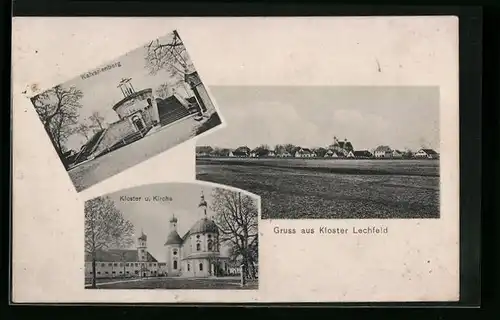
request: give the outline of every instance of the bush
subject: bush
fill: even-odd
[[[208,120],[198,127],[196,131],[196,135],[199,135],[208,130],[220,124],[221,124],[221,122],[220,118],[217,113],[213,113],[209,118]]]

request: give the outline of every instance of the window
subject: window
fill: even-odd
[[[91,272],[90,270],[90,274],[93,274],[92,270]]]
[[[98,272],[96,273],[100,275],[101,273],[102,272]]]
[[[200,251],[201,249],[201,244],[199,243],[197,243],[196,246],[197,251]]]
[[[121,271],[118,273],[122,274],[124,272]]]
[[[120,266],[123,267],[123,263],[120,263]]]
[[[190,271],[190,264],[187,264],[187,270]]]
[[[153,264],[149,263],[149,267],[153,266],[151,265]]]
[[[131,272],[127,271],[126,270],[126,274],[129,274]]]
[[[112,263],[109,263],[108,266],[112,266]]]
[[[173,253],[173,255],[177,255],[177,250],[174,250]]]
[[[129,265],[129,263],[126,263],[127,268]]]
[[[138,266],[140,265],[137,263],[135,263],[136,268]]]
[[[135,270],[135,274],[138,274],[138,270]]]
[[[210,233],[208,236],[209,240],[211,237]]]
[[[173,269],[176,270],[177,270],[177,260],[174,260],[173,265]]]
[[[105,267],[105,264],[103,263],[102,262],[101,267]]]
[[[200,237],[200,235],[197,235],[196,238],[199,239]]]
[[[119,264],[115,263],[114,262],[114,266],[117,266]]]
[[[203,263],[200,263],[199,266],[199,271],[203,271]]]
[[[112,270],[112,274],[115,274],[117,272],[113,271]]]
[[[105,274],[109,274],[110,273],[106,271]]]
[[[213,245],[212,240],[209,240],[208,243],[208,251],[212,251],[213,249]]]

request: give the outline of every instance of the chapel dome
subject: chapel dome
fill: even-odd
[[[171,232],[170,233],[167,238],[167,240],[165,244],[166,245],[182,244],[182,240],[178,233],[175,230]]]
[[[202,218],[196,222],[190,230],[189,232],[190,234],[199,233],[214,233],[218,234],[219,232],[218,227],[214,221],[208,218]]]

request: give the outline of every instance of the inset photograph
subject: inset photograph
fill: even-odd
[[[381,219],[440,218],[440,178],[439,87],[409,86],[393,87],[373,86],[228,86],[212,88],[228,124],[225,128],[211,135],[197,140],[196,161],[196,179],[242,188],[260,196],[262,203],[262,219]]]
[[[259,197],[240,190],[210,183],[170,183],[146,185],[116,192],[86,201],[85,206],[85,289],[212,289],[257,290],[259,281],[259,242],[258,227],[260,211],[260,201]]]
[[[83,190],[145,160],[196,136],[200,135],[222,124],[214,102],[196,70],[178,33],[174,31],[166,36],[149,41],[142,46],[116,59],[78,76],[73,79],[34,96],[31,100],[49,138],[78,192]]]

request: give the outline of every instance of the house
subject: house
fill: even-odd
[[[316,157],[316,155],[311,149],[305,148],[299,148],[295,153],[295,157],[307,158]]]
[[[276,153],[276,157],[290,157],[292,156],[290,152],[286,151],[284,151],[280,153]]]
[[[392,158],[402,158],[404,154],[404,152],[397,150],[393,150],[392,154]]]
[[[336,136],[335,138],[334,136],[334,143],[328,148],[330,149],[338,154],[342,154],[346,157],[350,151],[354,151],[354,149],[352,143],[345,138],[344,141],[339,141]]]
[[[268,152],[267,156],[270,157],[275,157],[275,152],[272,150],[268,150]]]
[[[331,150],[333,149],[328,149],[330,150],[327,150],[324,156],[325,157],[337,158],[342,157],[344,156],[343,152],[335,151]]]
[[[94,260],[91,253],[85,253],[85,278],[92,278],[95,272],[95,278],[135,277],[144,277],[167,276],[167,267],[166,263],[159,262],[147,249],[147,237],[143,232],[138,240],[136,249],[120,249],[96,250]],[[94,271],[93,262],[96,266]]]
[[[250,156],[251,150],[247,147],[245,146],[241,146],[243,147],[238,147],[238,148],[232,151],[232,153],[230,153],[230,156],[235,157],[248,157]]]
[[[391,158],[392,156],[392,151],[390,147],[382,145],[383,146],[379,146],[374,150],[374,154],[375,158]]]
[[[434,159],[438,159],[439,158],[439,154],[435,151],[433,149],[429,149],[423,148],[424,149],[420,149],[416,154],[415,152],[415,157],[418,158]]]
[[[347,158],[355,158],[355,155],[353,151],[349,151],[347,155]]]
[[[360,159],[367,158],[372,158],[373,155],[367,150],[361,150],[357,151],[354,151],[354,157],[357,158],[362,158]]]

